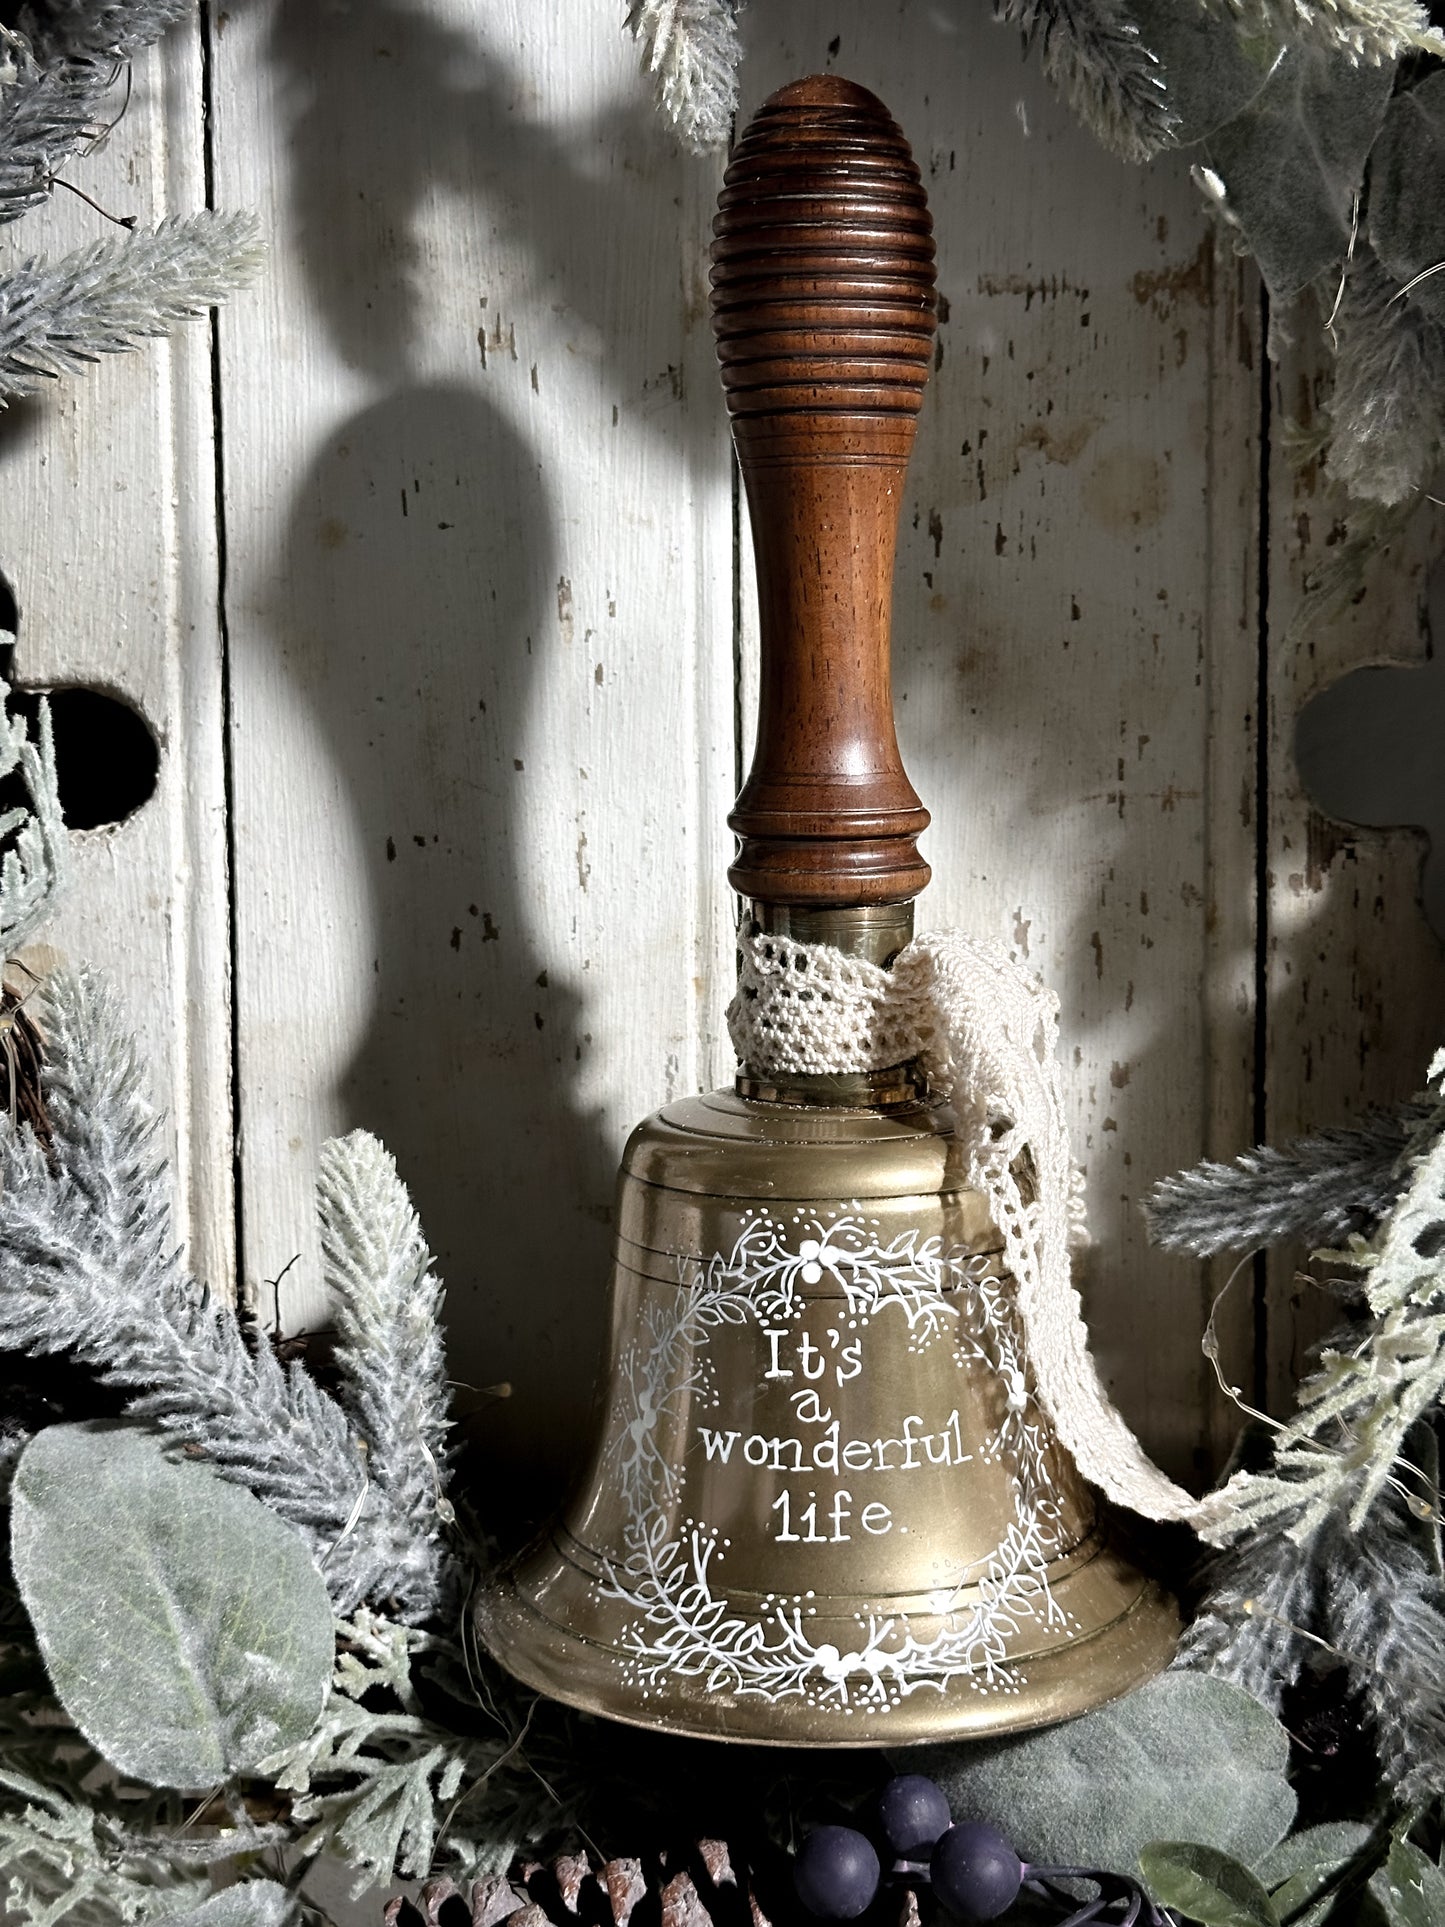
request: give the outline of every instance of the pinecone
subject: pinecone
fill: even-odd
[[[794,1924],[802,1913],[792,1893],[788,1857],[778,1853],[775,1865],[749,1866],[738,1857],[741,1874],[727,1842],[703,1838],[683,1853],[614,1858],[598,1865],[586,1852],[559,1856],[548,1864],[523,1861],[508,1874],[474,1882],[469,1895],[449,1879],[435,1879],[423,1885],[415,1902],[398,1894],[384,1906],[384,1927],[539,1927],[771,1927],[774,1921]],[[899,1927],[919,1927],[918,1900],[910,1888],[898,1896]]]

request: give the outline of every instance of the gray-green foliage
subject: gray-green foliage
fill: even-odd
[[[6,1921],[33,1927],[115,1927],[157,1913],[180,1912],[201,1902],[211,1889],[205,1873],[134,1836],[122,1820],[94,1799],[16,1769],[0,1759],[0,1870]]]
[[[1287,1779],[1289,1739],[1277,1720],[1246,1692],[1201,1674],[1170,1671],[1125,1698],[1066,1723],[1025,1736],[912,1755],[911,1766],[934,1777],[946,1791],[955,1817],[985,1820],[1000,1827],[1025,1859],[1043,1863],[1099,1866],[1126,1875],[1137,1875],[1139,1852],[1153,1841],[1182,1838],[1222,1851],[1247,1864],[1259,1860],[1284,1837],[1295,1814],[1295,1797]]]
[[[332,1698],[312,1734],[262,1763],[264,1772],[293,1797],[292,1812],[303,1854],[331,1850],[358,1871],[358,1892],[370,1881],[426,1873],[444,1847],[448,1863],[473,1876],[502,1869],[523,1843],[535,1843],[558,1822],[552,1791],[562,1778],[555,1767],[544,1780],[523,1751],[535,1701],[505,1680],[481,1656],[455,1654],[446,1641],[362,1611],[341,1626]],[[417,1665],[429,1659],[441,1659],[472,1711],[464,1731],[442,1726],[424,1710],[413,1676]]]
[[[10,688],[0,681],[0,781],[18,771],[29,802],[29,808],[18,805],[0,814],[0,964],[33,938],[63,888],[67,870],[68,848],[59,798],[48,704],[40,705],[36,735],[32,737],[24,719],[10,711]]]
[[[393,1341],[389,1386],[355,1360],[345,1365],[350,1385],[367,1379],[372,1416],[391,1415],[381,1437],[368,1438],[361,1419],[318,1388],[300,1365],[283,1369],[267,1345],[249,1346],[235,1315],[187,1275],[178,1257],[157,1115],[145,1097],[142,1070],[112,992],[92,973],[81,971],[49,979],[40,1004],[49,1055],[43,1081],[53,1136],[49,1158],[26,1129],[0,1131],[0,1348],[33,1353],[69,1352],[129,1395],[129,1411],[201,1452],[222,1475],[248,1487],[304,1534],[340,1611],[370,1597],[413,1621],[434,1612],[443,1594],[445,1553],[441,1535],[446,1504],[437,1476],[435,1425],[445,1399],[439,1346],[419,1343],[415,1320],[434,1289],[417,1280],[398,1304],[394,1277],[377,1281],[378,1306],[357,1305],[355,1316],[372,1331],[395,1310],[403,1326]],[[353,1215],[374,1206],[381,1224],[395,1226],[399,1185],[378,1166],[375,1194],[353,1198]],[[360,1248],[346,1285],[361,1300],[369,1284]]]
[[[223,1481],[199,1462],[167,1457],[155,1435],[131,1427],[86,1423],[47,1427],[30,1443],[21,1460],[12,1491],[12,1557],[16,1579],[57,1695],[73,1723],[115,1768],[148,1785],[204,1790],[253,1770],[263,1757],[310,1734],[326,1700],[335,1648],[327,1589],[299,1534],[247,1492]]]

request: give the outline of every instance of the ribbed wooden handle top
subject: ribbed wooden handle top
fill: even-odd
[[[902,134],[875,95],[839,77],[799,80],[771,97],[748,125],[728,168],[714,228],[713,311],[723,378],[750,509],[758,576],[762,649],[759,721],[753,768],[729,820],[743,842],[729,879],[742,894],[766,903],[826,906],[898,903],[917,895],[929,878],[916,841],[929,820],[901,765],[894,728],[890,671],[890,613],[894,552],[905,474],[932,353],[935,319],[932,227],[918,170]]]

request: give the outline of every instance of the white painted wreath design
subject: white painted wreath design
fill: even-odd
[[[940,1240],[908,1232],[883,1245],[862,1213],[798,1229],[762,1214],[747,1219],[731,1253],[683,1263],[678,1308],[650,1306],[622,1362],[630,1413],[613,1443],[627,1513],[626,1558],[607,1569],[606,1590],[636,1613],[623,1638],[627,1669],[647,1692],[672,1677],[698,1678],[708,1690],[778,1699],[796,1695],[846,1714],[877,1710],[925,1687],[940,1691],[959,1678],[984,1691],[1018,1691],[1023,1678],[1008,1660],[1009,1645],[1027,1621],[1070,1631],[1070,1620],[1051,1595],[1046,1568],[1058,1548],[1058,1505],[1049,1480],[1043,1432],[1027,1375],[1012,1298],[989,1257],[946,1250]],[[1007,1389],[1006,1411],[983,1456],[1013,1463],[1017,1514],[977,1587],[978,1599],[961,1623],[921,1642],[902,1615],[860,1615],[856,1648],[813,1643],[806,1628],[811,1596],[777,1596],[761,1620],[735,1613],[712,1579],[728,1543],[702,1519],[672,1524],[679,1471],[658,1443],[662,1423],[711,1393],[706,1341],[716,1327],[788,1317],[800,1309],[799,1287],[816,1285],[828,1274],[853,1317],[865,1322],[894,1307],[908,1320],[909,1342],[920,1348],[941,1338],[1000,1377]],[[932,1598],[935,1613],[949,1614],[957,1596],[946,1589]]]

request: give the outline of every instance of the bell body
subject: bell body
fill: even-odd
[[[868,1103],[791,1103],[726,1091],[669,1105],[634,1132],[621,1170],[604,1417],[591,1468],[568,1511],[481,1601],[478,1630],[499,1661],[538,1690],[597,1714],[672,1731],[762,1743],[894,1744],[1013,1730],[1064,1718],[1126,1691],[1167,1663],[1179,1625],[1172,1600],[1120,1556],[1034,1398],[1012,1293],[983,1197],[967,1186],[949,1112],[925,1103],[893,1072]]]

